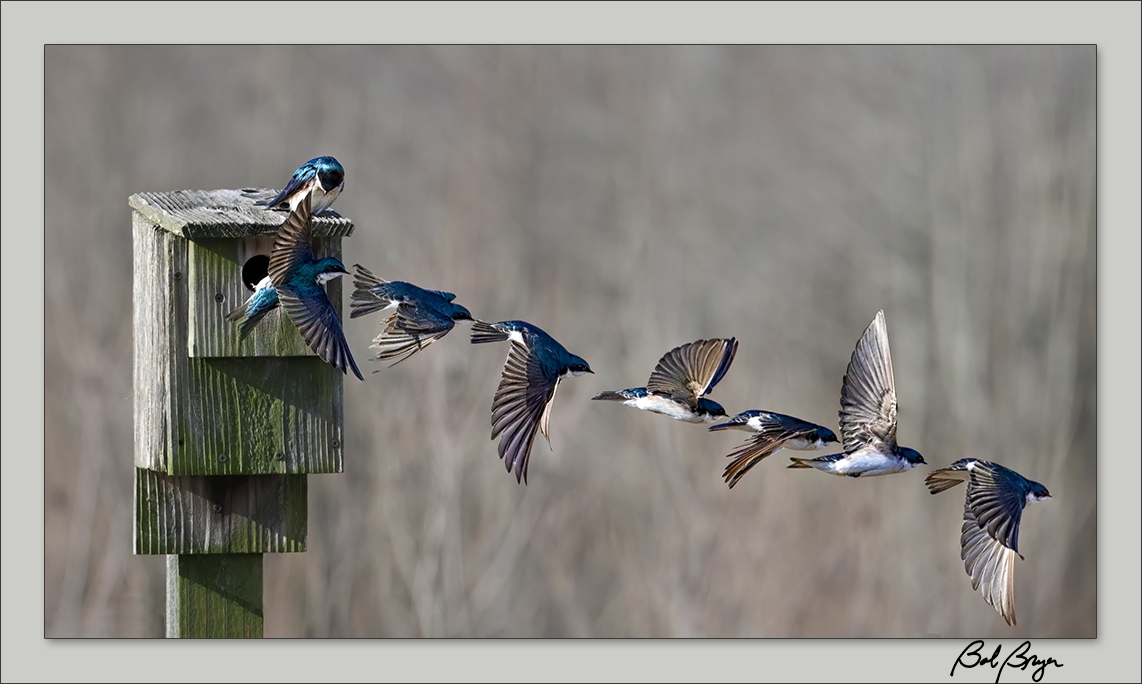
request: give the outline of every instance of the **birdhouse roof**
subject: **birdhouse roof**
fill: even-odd
[[[203,238],[224,238],[273,237],[289,215],[285,210],[268,210],[254,202],[272,200],[277,192],[271,189],[244,188],[215,190],[180,190],[164,192],[140,192],[129,197],[129,205],[154,224],[174,234],[188,239]],[[314,237],[331,236],[342,237],[352,235],[353,222],[331,210],[310,219]]]

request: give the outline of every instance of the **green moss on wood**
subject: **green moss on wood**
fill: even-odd
[[[194,554],[303,552],[306,547],[307,523],[307,477],[303,475],[211,476],[170,476],[142,468],[135,468],[135,554]]]
[[[218,554],[214,555],[173,555],[168,558],[167,587],[167,638],[262,638],[264,629],[263,582],[263,556],[259,554]]]

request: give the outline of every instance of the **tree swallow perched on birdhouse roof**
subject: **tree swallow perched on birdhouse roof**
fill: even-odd
[[[526,484],[529,455],[537,428],[542,432],[550,447],[548,424],[553,398],[558,385],[562,379],[593,372],[585,359],[570,353],[558,342],[537,326],[518,320],[489,323],[477,320],[472,327],[471,343],[477,344],[510,340],[511,344],[500,382],[492,403],[492,440],[503,433],[498,445],[498,452],[509,472],[514,471],[518,481]]]
[[[743,430],[757,433],[727,457],[734,459],[725,467],[724,478],[730,488],[751,468],[760,461],[784,448],[799,450],[814,450],[822,448],[828,444],[838,442],[836,435],[828,428],[790,416],[773,412],[757,410],[748,410],[736,415],[727,422],[709,426],[710,431],[733,429]]]
[[[853,353],[842,383],[839,425],[843,440],[843,452],[811,459],[792,457],[790,468],[814,468],[834,475],[855,477],[883,475],[906,471],[917,465],[926,463],[920,453],[910,448],[898,446],[896,441],[897,421],[897,402],[888,337],[883,311],[879,311],[860,339]]]
[[[1013,586],[1013,557],[1018,554],[1018,536],[1022,511],[1028,505],[1051,497],[1046,487],[998,464],[971,458],[957,460],[949,467],[933,471],[924,480],[933,495],[967,481],[963,522],[961,532],[961,554],[974,591],[982,585],[981,593],[985,601],[996,609],[1009,625],[1016,625]]]
[[[700,340],[679,346],[666,353],[659,361],[645,387],[603,392],[594,396],[593,400],[616,401],[628,406],[657,413],[692,423],[711,423],[727,413],[717,402],[704,398],[723,377],[732,363],[738,344],[735,338]]]
[[[287,184],[276,197],[264,204],[267,210],[287,206],[291,212],[295,210],[302,197],[308,194],[312,194],[311,203],[312,214],[321,213],[330,207],[344,187],[344,169],[333,156],[321,156],[308,161],[296,170]]]
[[[277,292],[282,307],[298,328],[308,346],[325,361],[347,373],[350,367],[359,379],[364,380],[347,345],[340,320],[323,287],[329,280],[348,273],[342,262],[333,257],[315,258],[311,248],[310,195],[306,194],[279,229],[271,252],[268,273]]]
[[[386,281],[357,263],[354,283],[356,288],[351,297],[351,319],[380,310],[393,309],[384,320],[384,329],[371,346],[380,350],[375,357],[379,360],[397,359],[392,365],[408,358],[451,331],[458,320],[473,320],[468,308],[452,303],[456,295],[448,292],[427,290],[403,281]]]

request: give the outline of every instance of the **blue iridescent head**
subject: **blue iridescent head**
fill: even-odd
[[[452,304],[452,312],[450,317],[454,320],[474,320],[468,309],[463,306],[456,304]]]
[[[344,180],[344,169],[340,163],[332,156],[322,156],[312,160],[307,163],[313,165],[317,172],[317,176],[322,188],[328,191],[341,185]]]
[[[910,448],[904,447],[897,447],[897,455],[902,458],[913,466],[922,464],[926,465],[926,462],[920,453]]]
[[[570,358],[566,365],[567,367],[567,374],[572,376],[585,374],[586,373],[593,373],[586,360],[576,355],[570,355]]]
[[[350,273],[341,261],[333,257],[324,257],[314,263],[313,272],[318,282],[324,283],[336,277]]]
[[[727,415],[725,410],[721,405],[714,401],[704,398],[699,398],[697,402],[698,410],[712,416],[719,417]]]

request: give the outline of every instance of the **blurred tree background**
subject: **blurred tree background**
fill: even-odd
[[[346,188],[333,208],[357,224],[343,255],[385,277],[450,291],[480,319],[532,321],[590,362],[596,374],[563,382],[551,416],[551,448],[536,440],[526,488],[506,472],[490,435],[490,408],[507,345],[471,346],[467,324],[396,368],[368,361],[379,315],[346,321],[347,338],[367,380],[345,379],[345,474],[311,476],[308,552],[265,557],[266,637],[1095,637],[1095,50],[1094,46],[796,47],[792,46],[508,47],[46,46],[46,58],[46,335],[45,634],[50,637],[163,635],[165,559],[132,555],[132,261],[129,195],[142,191],[282,186],[302,161],[327,153],[346,166]],[[720,473],[746,433],[720,433],[590,398],[599,391],[642,385],[667,349],[699,338],[736,336],[741,343],[734,365],[712,396],[732,414],[752,407],[785,412],[837,429],[840,381],[856,341],[879,309],[886,311],[899,399],[899,441],[922,452],[930,466],[865,481],[785,469],[787,451],[759,464],[731,491]],[[997,461],[1047,485],[1054,498],[1024,516],[1015,580],[1018,626],[1010,629],[971,587],[958,553],[964,487],[932,497],[923,475],[965,456]]]

